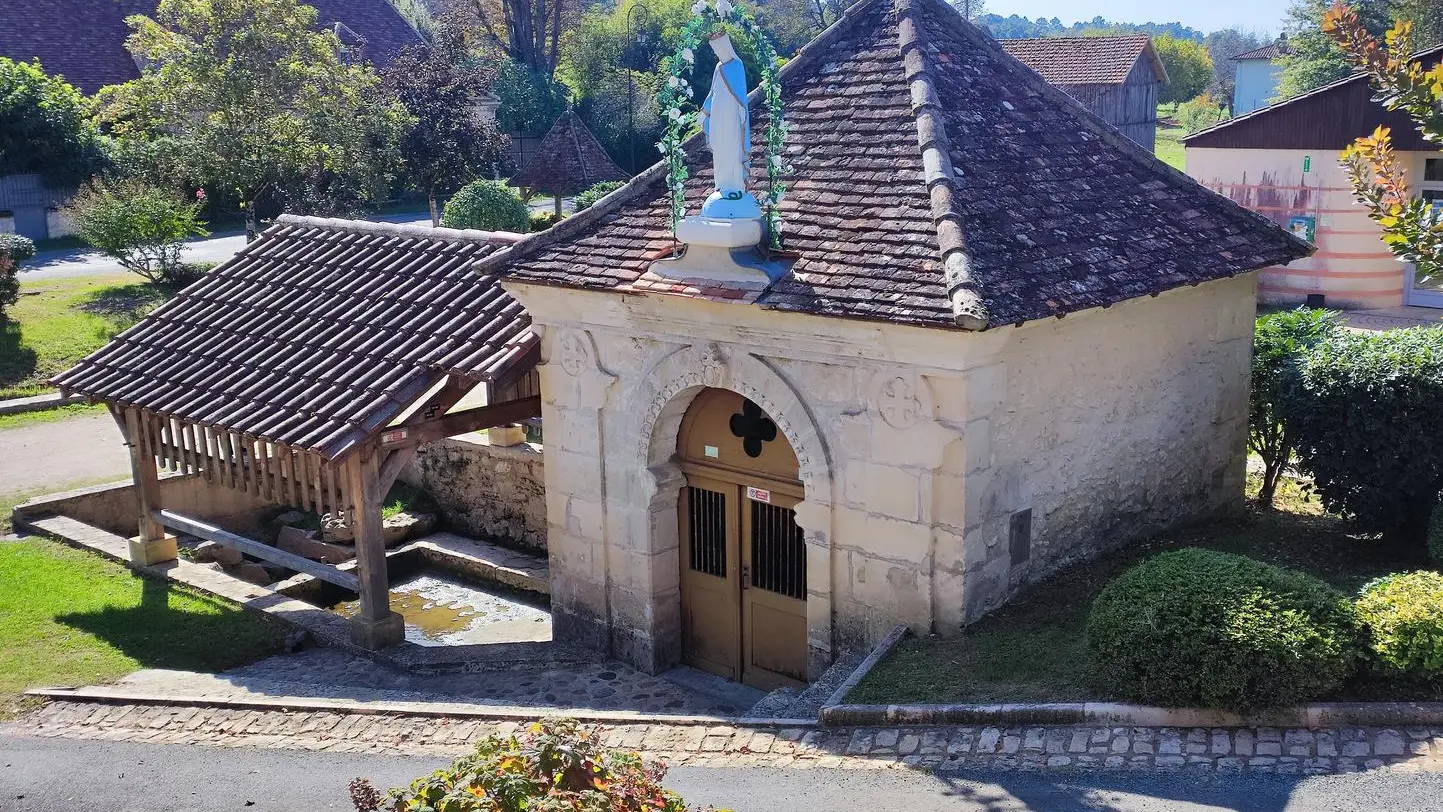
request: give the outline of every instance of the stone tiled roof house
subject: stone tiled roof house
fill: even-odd
[[[1008,52],[1148,150],[1154,149],[1157,120],[1156,111],[1160,89],[1170,81],[1161,60],[1147,34],[1097,37],[1059,37],[1001,40],[1000,44]]]
[[[674,251],[664,173],[656,166],[588,210],[478,262],[524,304],[542,341],[542,385],[554,622],[558,637],[589,643],[650,670],[682,661],[763,687],[816,677],[839,652],[873,644],[897,623],[948,634],[1008,600],[1021,586],[1070,563],[1175,522],[1241,504],[1255,269],[1305,256],[1310,246],[1168,167],[1028,68],[939,0],[863,0],[796,56],[780,74],[788,140],[781,274],[765,284],[735,283],[704,271],[682,279],[657,270]],[[711,155],[698,138],[690,146],[689,211],[711,191]]]
[[[535,361],[540,393],[514,402],[539,408],[544,425],[544,489],[554,638],[601,650],[653,673],[682,662],[766,689],[814,680],[842,653],[871,646],[896,626],[950,635],[1057,569],[1178,522],[1241,505],[1256,270],[1306,256],[1311,246],[1167,166],[1011,56],[941,0],[862,0],[790,61],[779,76],[788,129],[781,251],[740,244],[717,255],[673,235],[665,170],[654,166],[580,214],[524,238],[286,219],[243,256],[60,379],[70,388],[140,408],[136,431],[213,418],[311,460],[300,471],[338,464],[351,439],[386,449],[384,422],[444,373],[501,380]],[[684,145],[689,212],[743,162],[738,149],[726,165],[699,135]],[[254,385],[229,393],[226,367],[256,370]],[[353,376],[366,384],[351,409],[334,389]],[[367,265],[403,265],[415,291]],[[747,109],[736,95],[714,99],[716,116]],[[324,288],[313,314],[300,287],[313,278]],[[763,138],[753,138],[752,166],[764,165]],[[208,348],[211,365],[185,356],[188,347]],[[461,266],[482,281],[468,288],[454,277]],[[766,122],[753,93],[752,130]],[[364,308],[373,289],[382,300],[376,314]],[[320,358],[313,372],[292,359]],[[369,622],[386,622],[381,601]]]

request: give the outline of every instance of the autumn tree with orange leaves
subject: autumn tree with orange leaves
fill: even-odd
[[[1370,135],[1359,138],[1340,156],[1357,199],[1367,207],[1370,217],[1383,229],[1383,240],[1400,260],[1414,264],[1419,282],[1435,282],[1443,277],[1443,213],[1412,193],[1387,127],[1380,127]],[[1413,24],[1402,20],[1386,33],[1384,43],[1368,32],[1353,9],[1338,2],[1324,16],[1323,29],[1359,69],[1368,74],[1376,92],[1373,99],[1389,110],[1405,112],[1415,121],[1425,140],[1443,147],[1443,62],[1427,71],[1414,56]]]

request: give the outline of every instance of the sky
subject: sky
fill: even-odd
[[[1100,16],[1117,22],[1166,22],[1179,21],[1204,33],[1227,27],[1236,27],[1270,33],[1278,32],[1290,0],[1143,0],[986,0],[987,12],[1007,16],[1015,14],[1031,18],[1056,16],[1065,24]]]

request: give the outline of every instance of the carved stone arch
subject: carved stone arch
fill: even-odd
[[[808,621],[809,677],[815,680],[832,663],[832,507],[835,503],[831,453],[817,422],[799,394],[775,368],[757,356],[708,344],[677,348],[656,359],[618,401],[635,409],[626,419],[625,436],[636,441],[631,470],[646,470],[638,500],[647,513],[643,526],[647,553],[657,556],[668,555],[679,546],[677,500],[684,479],[675,460],[682,420],[695,397],[706,388],[729,389],[755,402],[774,421],[796,455],[805,500],[795,507],[797,524],[803,529],[808,547]],[[654,638],[663,659],[671,664],[680,660],[680,604],[676,573],[661,574],[652,585],[658,626]]]

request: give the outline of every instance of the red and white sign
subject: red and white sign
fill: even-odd
[[[752,500],[764,503],[771,504],[771,492],[768,490],[757,488],[749,485],[746,490],[747,497]]]
[[[409,433],[406,428],[399,428],[384,432],[381,436],[381,442],[384,444],[391,444],[403,442]]]

